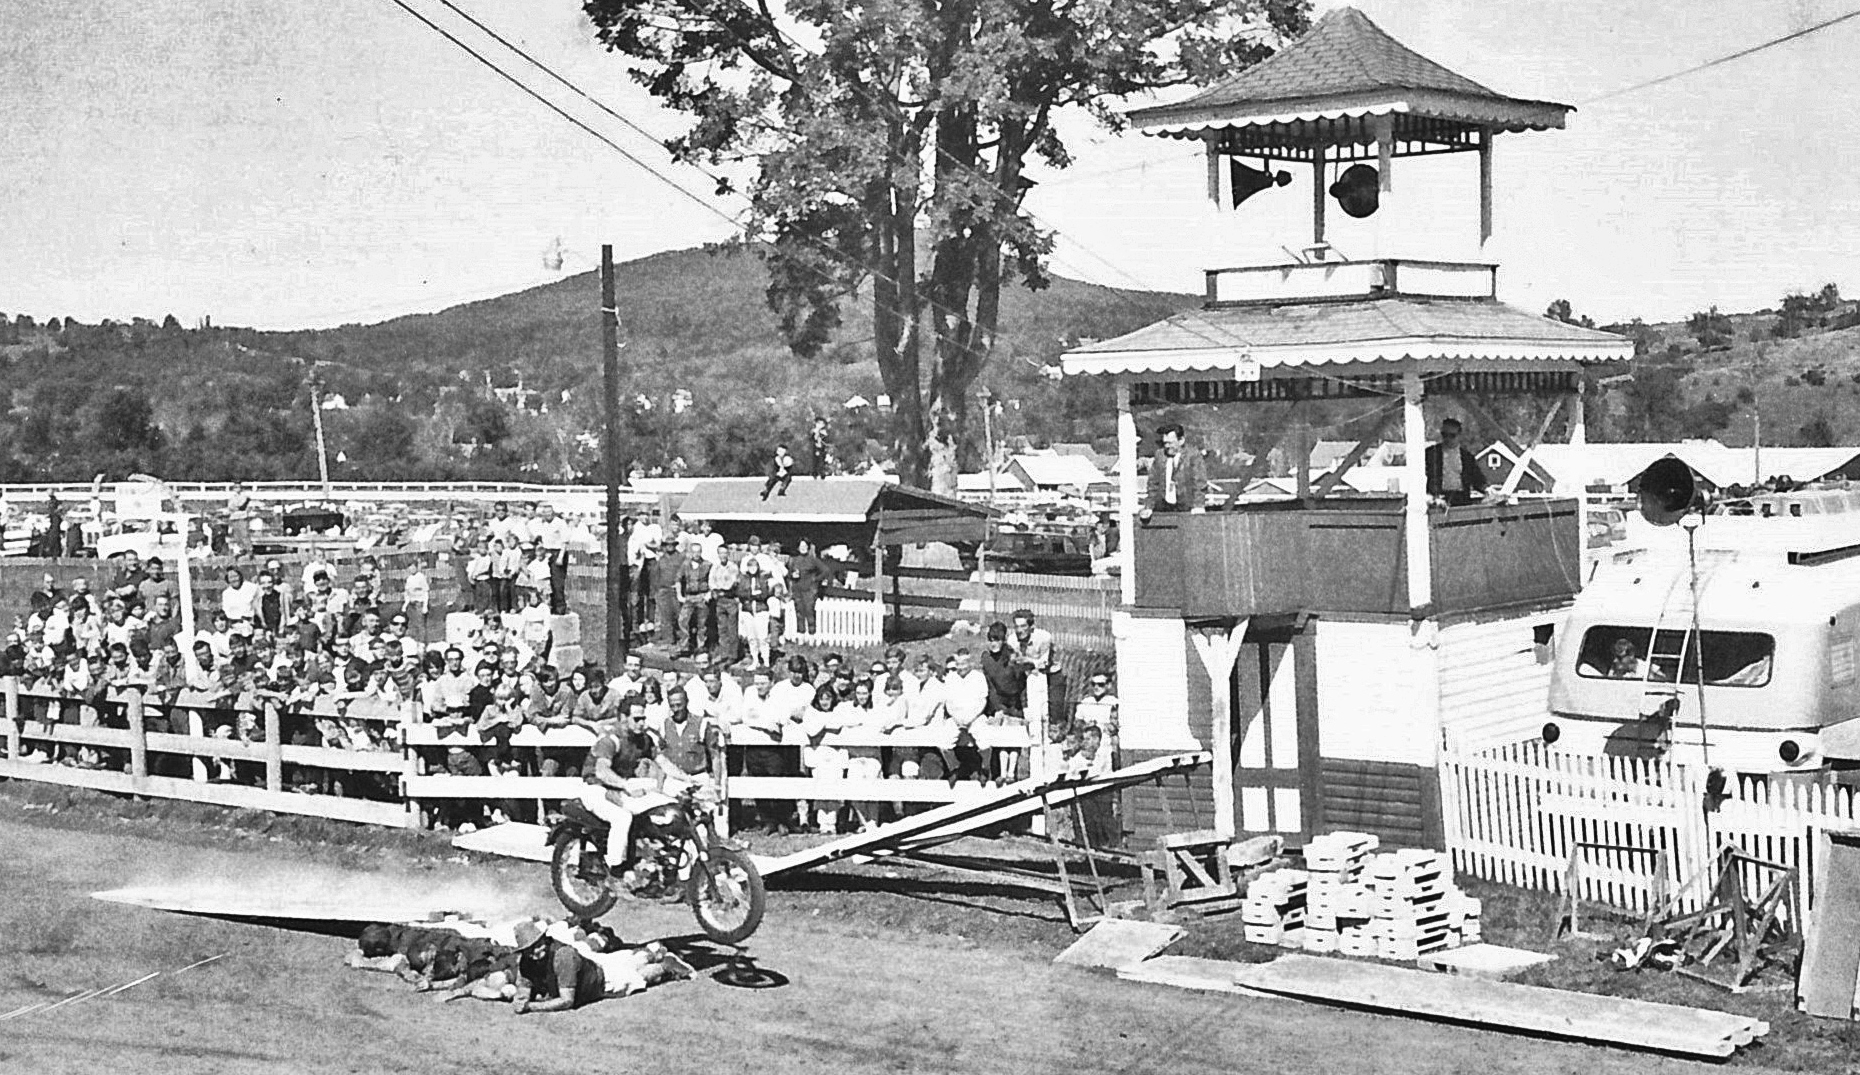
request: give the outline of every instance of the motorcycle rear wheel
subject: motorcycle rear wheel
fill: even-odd
[[[693,863],[687,887],[687,900],[702,931],[714,942],[736,946],[749,938],[760,925],[766,906],[765,886],[759,871],[746,854],[728,848],[715,847]]]
[[[590,919],[598,918],[610,911],[619,898],[611,882],[605,879],[605,867],[603,851],[594,840],[582,834],[575,834],[556,843],[551,863],[552,886],[559,900],[568,911],[577,918]],[[584,876],[584,864],[596,864],[591,869],[599,870],[603,879],[597,882]]]

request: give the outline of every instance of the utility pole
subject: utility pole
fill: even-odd
[[[992,426],[993,394],[985,385],[978,393],[983,418],[985,443],[984,462],[988,480],[988,503],[992,507],[996,498],[995,453]]]
[[[603,448],[605,483],[606,550],[605,609],[606,664],[609,669],[619,668],[630,645],[627,617],[629,589],[626,536],[622,531],[619,492],[624,477],[620,452],[619,365],[618,318],[612,244],[601,245],[601,309],[604,395],[603,400],[604,427]]]
[[[309,371],[307,379],[311,395],[314,428],[316,440],[320,479],[325,500],[332,499],[332,494],[322,413],[321,380],[313,365]]]

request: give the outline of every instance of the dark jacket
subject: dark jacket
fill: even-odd
[[[1205,461],[1198,450],[1184,446],[1179,457],[1176,475],[1177,502],[1170,504],[1165,501],[1165,472],[1167,464],[1167,454],[1160,450],[1153,456],[1148,476],[1144,505],[1152,511],[1188,511],[1204,509],[1207,478]]]
[[[1483,492],[1489,484],[1488,480],[1471,451],[1461,446],[1460,451],[1462,482],[1467,493]],[[1438,442],[1427,448],[1424,455],[1426,482],[1426,495],[1431,496],[1442,496],[1442,447]]]

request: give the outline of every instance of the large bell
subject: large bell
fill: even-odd
[[[1380,178],[1377,169],[1371,165],[1358,163],[1344,170],[1328,189],[1328,193],[1336,199],[1343,212],[1350,217],[1360,219],[1371,215],[1379,209]]]

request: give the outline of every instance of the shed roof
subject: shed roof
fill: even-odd
[[[1162,374],[1233,369],[1244,358],[1258,363],[1266,377],[1277,368],[1294,377],[1299,367],[1420,360],[1456,361],[1487,360],[1524,371],[1530,363],[1627,361],[1632,355],[1632,343],[1620,336],[1548,319],[1496,301],[1403,296],[1359,301],[1224,306],[1186,311],[1126,335],[1081,347],[1061,357],[1065,374]]]
[[[1076,486],[1082,488],[1111,481],[1090,459],[1076,455],[1026,453],[1015,455],[1009,463],[1019,468],[1034,485],[1039,487],[1060,486]]]
[[[717,478],[700,480],[679,507],[680,517],[717,523],[828,524],[870,525],[881,542],[979,539],[981,523],[996,513],[989,508],[920,489],[868,477],[796,478],[783,495],[761,496],[765,483],[763,478]],[[940,528],[952,536],[922,536],[927,530]],[[968,529],[975,529],[977,539],[965,536]]]
[[[1314,121],[1395,113],[1487,125],[1507,131],[1561,128],[1570,105],[1508,97],[1419,54],[1393,38],[1359,10],[1345,6],[1327,13],[1305,34],[1270,57],[1182,101],[1131,111],[1131,123],[1148,133],[1191,137],[1211,128],[1308,124]],[[1309,133],[1330,138],[1336,130]]]

